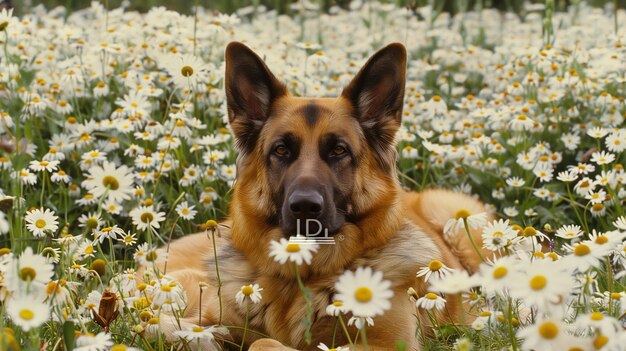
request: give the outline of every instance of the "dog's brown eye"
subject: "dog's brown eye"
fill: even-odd
[[[347,151],[345,147],[341,146],[337,146],[333,149],[332,154],[334,156],[343,156]]]
[[[288,156],[289,154],[289,150],[286,146],[282,145],[278,145],[274,150],[274,153],[279,156]]]

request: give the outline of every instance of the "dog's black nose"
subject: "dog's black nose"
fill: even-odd
[[[322,212],[324,200],[321,194],[314,190],[296,190],[289,196],[288,203],[289,208],[293,216],[297,218],[318,218]]]

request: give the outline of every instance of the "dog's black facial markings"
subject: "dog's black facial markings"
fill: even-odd
[[[312,127],[316,124],[321,112],[322,108],[314,102],[310,102],[300,108],[297,112],[303,115],[308,125]]]
[[[266,153],[266,162],[271,168],[276,160],[285,165],[290,163],[297,159],[299,155],[301,144],[300,139],[295,135],[291,133],[287,133],[277,138],[271,143],[269,148]]]
[[[356,167],[356,159],[353,155],[350,145],[343,138],[338,135],[333,133],[330,133],[320,138],[319,145],[320,157],[332,167],[336,167],[337,163],[349,160],[352,167]]]

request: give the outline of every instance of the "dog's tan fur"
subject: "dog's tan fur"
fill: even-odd
[[[484,211],[482,204],[471,197],[443,190],[431,190],[420,193],[404,192],[397,179],[394,164],[387,168],[389,155],[380,155],[391,150],[375,151],[363,130],[366,123],[355,118],[355,104],[364,104],[359,111],[369,107],[374,114],[377,96],[387,94],[393,84],[402,84],[399,94],[403,95],[405,55],[404,49],[397,43],[378,56],[392,61],[401,78],[383,79],[359,97],[360,101],[349,100],[345,92],[338,98],[299,98],[290,96],[279,82],[269,72],[270,90],[251,91],[248,101],[254,99],[268,104],[254,107],[254,112],[268,115],[252,146],[246,150],[241,143],[242,155],[238,161],[238,175],[229,212],[230,218],[219,225],[220,237],[216,236],[217,260],[213,252],[213,244],[206,232],[190,235],[170,243],[166,273],[177,279],[185,289],[189,304],[183,319],[179,322],[162,317],[164,332],[171,337],[173,330],[202,321],[203,326],[218,324],[220,315],[216,271],[217,263],[221,279],[222,325],[243,327],[246,311],[235,302],[235,296],[243,285],[257,283],[264,288],[262,302],[250,306],[249,329],[268,335],[273,339],[260,339],[258,334],[247,333],[246,344],[257,350],[274,349],[314,349],[321,341],[330,346],[336,319],[326,315],[325,309],[333,300],[335,282],[344,271],[364,266],[383,272],[384,278],[392,282],[392,308],[383,315],[375,318],[375,326],[366,329],[371,349],[394,349],[396,341],[403,340],[410,350],[420,350],[417,328],[427,328],[430,322],[407,297],[406,290],[412,286],[422,295],[428,290],[421,279],[415,278],[416,271],[434,259],[442,260],[448,267],[476,271],[480,261],[464,234],[450,240],[442,235],[444,223],[462,209],[475,213]],[[311,289],[313,297],[313,342],[307,345],[304,340],[305,301],[296,281],[294,267],[288,264],[280,265],[269,256],[269,241],[286,237],[280,228],[266,219],[278,210],[271,200],[271,189],[265,154],[273,134],[286,131],[295,132],[303,141],[302,157],[316,154],[315,146],[322,136],[331,132],[346,138],[358,160],[351,183],[350,203],[351,219],[341,226],[335,245],[321,245],[311,264],[300,266],[300,273],[306,286]],[[447,296],[447,309],[438,315],[439,320],[462,320],[459,296]],[[259,64],[242,44],[231,44],[226,59],[232,70],[239,56],[243,55]],[[241,139],[246,132],[236,106],[228,106],[235,136]],[[395,133],[399,125],[399,115],[375,120],[382,132]],[[304,164],[299,174],[330,172],[323,163],[312,159]],[[313,125],[300,116],[308,104],[315,104],[319,113]],[[210,287],[202,293],[202,316],[198,316],[199,306],[199,282],[206,282]],[[230,81],[227,71],[226,85],[241,84],[245,90],[254,82]],[[234,342],[241,343],[241,329],[230,329]],[[337,340],[344,344],[348,341],[338,331]],[[475,240],[480,244],[480,234],[474,232]],[[347,88],[353,90],[358,81]],[[376,64],[369,61],[366,68]],[[396,147],[391,140],[388,147]],[[268,69],[260,62],[261,69]]]

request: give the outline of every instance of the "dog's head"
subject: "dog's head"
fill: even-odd
[[[372,56],[338,98],[302,98],[290,96],[285,85],[278,81],[258,55],[241,43],[233,42],[226,49],[225,87],[229,118],[239,153],[237,195],[245,210],[264,218],[267,223],[281,228],[285,236],[319,233],[326,229],[330,235],[337,233],[346,222],[353,222],[366,215],[397,185],[395,168],[396,152],[394,137],[401,123],[405,80],[406,52],[403,45],[395,43],[382,49]]]

